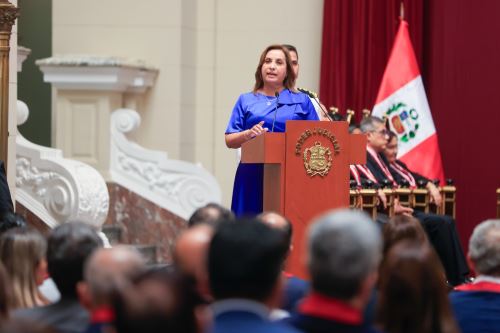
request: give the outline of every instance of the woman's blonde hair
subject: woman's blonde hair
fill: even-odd
[[[10,278],[12,287],[12,296],[9,305],[9,309],[24,308],[38,306],[44,304],[44,300],[38,290],[36,278],[38,268],[41,262],[45,259],[47,244],[46,240],[37,230],[26,228],[15,228],[8,231],[0,237],[0,259],[6,270]]]

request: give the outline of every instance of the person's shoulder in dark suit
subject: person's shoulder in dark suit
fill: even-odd
[[[37,323],[54,329],[59,333],[78,333],[83,332],[89,323],[89,314],[80,304],[77,299],[71,300],[63,300],[46,306],[16,310],[12,313],[12,317],[15,318]]]
[[[0,161],[0,214],[3,214],[7,212],[12,212],[14,211],[13,206],[13,204],[10,191],[8,184],[4,165],[3,161]]]

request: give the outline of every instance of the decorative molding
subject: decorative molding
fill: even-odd
[[[17,72],[21,72],[22,70],[22,65],[31,52],[31,49],[22,46],[18,46],[17,51]]]
[[[52,228],[69,220],[78,220],[100,228],[106,219],[109,207],[109,196],[105,182],[101,175],[93,168],[81,162],[64,158],[61,150],[40,146],[26,140],[19,132],[16,137],[17,154],[16,165],[16,199],[24,206],[29,209]],[[18,126],[24,123],[30,114],[26,104],[17,100],[17,121]]]
[[[85,55],[60,55],[54,57],[37,60],[36,63],[40,68],[44,75],[44,82],[48,82],[58,89],[77,90],[96,90],[126,92],[144,92],[147,88],[152,86],[159,70],[149,65],[142,60],[128,59],[117,57],[112,57]]]
[[[140,116],[136,111],[129,109],[118,109],[111,114],[111,143],[110,176],[113,181],[135,192],[149,200],[183,218],[188,219],[195,209],[210,202],[221,202],[221,192],[220,187],[215,178],[206,170],[202,166],[182,161],[169,159],[165,152],[146,149],[129,140],[126,135],[139,127],[141,120]]]
[[[0,30],[3,32],[11,32],[12,28],[20,14],[18,8],[6,0],[2,0],[0,3]]]

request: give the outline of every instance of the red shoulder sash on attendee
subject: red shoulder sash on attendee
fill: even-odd
[[[368,179],[372,181],[375,184],[379,183],[378,182],[376,178],[371,171],[366,166],[359,164],[357,164],[356,167],[359,171],[362,174]]]
[[[478,282],[467,284],[463,284],[458,286],[453,289],[456,291],[474,291],[489,292],[500,293],[500,283],[497,283],[489,281],[478,281]]]
[[[410,186],[410,188],[416,188],[416,181],[412,174],[407,170],[405,169],[395,162],[394,162],[390,164],[390,167],[402,177],[406,180],[407,180]]]
[[[300,314],[311,316],[344,323],[351,325],[360,325],[362,322],[362,312],[356,309],[342,301],[313,292],[310,295],[306,296],[300,304],[298,309]]]

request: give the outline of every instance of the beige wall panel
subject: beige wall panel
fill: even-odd
[[[58,94],[57,101],[57,113],[53,116],[55,125],[55,147],[63,150],[64,157],[71,158],[87,163],[100,171],[106,179],[108,176],[109,162],[109,144],[110,112],[120,107],[123,102],[119,93],[103,92],[87,92],[85,93],[66,91]]]
[[[63,24],[92,26],[99,25],[110,26],[119,25],[125,28],[132,26],[179,26],[180,22],[180,11],[181,1],[163,0],[146,0],[142,1],[116,0],[53,0],[53,19],[54,25],[59,25]]]

